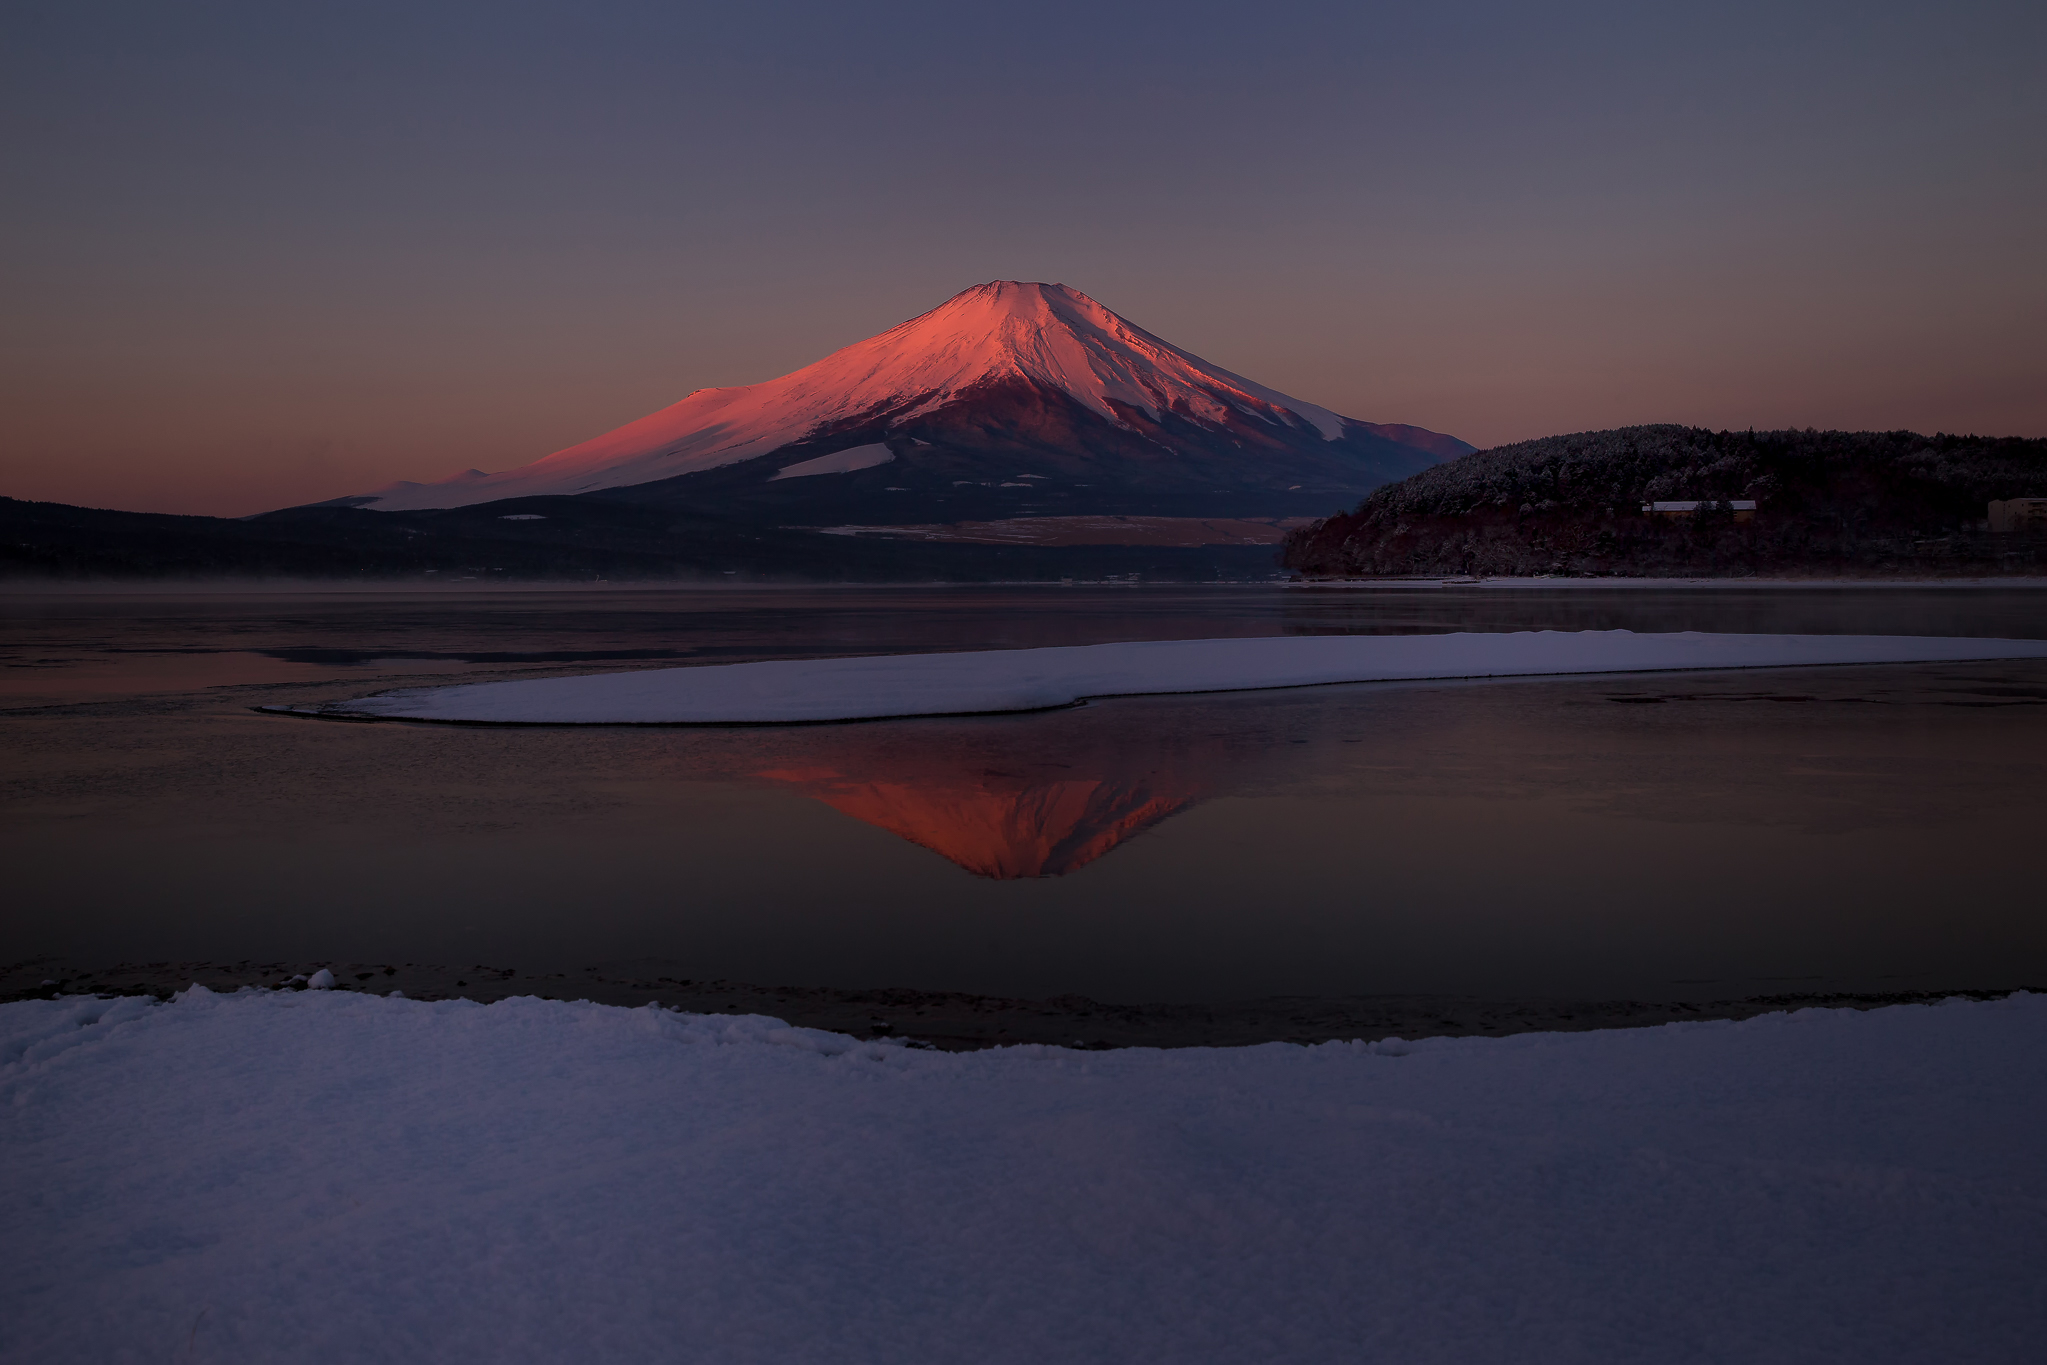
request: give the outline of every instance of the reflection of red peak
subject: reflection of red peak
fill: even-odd
[[[979,876],[1002,879],[1058,875],[1080,868],[1161,819],[1189,805],[1202,794],[1194,785],[1160,774],[1124,780],[1077,777],[1038,782],[997,772],[949,775],[941,781],[856,780],[826,767],[766,771],[761,777],[790,785],[848,815],[885,829],[938,853]]]

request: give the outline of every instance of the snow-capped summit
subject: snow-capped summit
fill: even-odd
[[[698,390],[672,406],[521,468],[480,476],[474,469],[434,484],[401,482],[351,502],[383,510],[454,507],[515,497],[581,494],[650,484],[758,461],[760,482],[813,484],[808,475],[874,472],[867,481],[899,486],[913,472],[880,468],[899,459],[948,484],[1030,488],[999,479],[1095,474],[1079,487],[1113,487],[1124,481],[1103,459],[1152,460],[1207,448],[1180,472],[1199,487],[1238,481],[1211,458],[1233,446],[1241,471],[1263,484],[1296,489],[1329,484],[1329,469],[1301,469],[1271,457],[1282,448],[1337,458],[1398,452],[1397,471],[1354,470],[1368,487],[1470,449],[1463,442],[1415,427],[1375,425],[1340,416],[1215,366],[1141,329],[1087,296],[1064,285],[1002,281],[967,289],[933,310],[779,379],[753,385]],[[998,459],[981,471],[929,452]],[[1009,467],[1033,456],[1051,459],[1051,467],[1019,474]],[[1357,477],[1341,477],[1327,491],[1349,491]]]

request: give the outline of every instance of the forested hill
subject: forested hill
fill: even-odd
[[[1994,499],[2047,496],[2047,440],[1918,434],[1909,432],[1723,431],[1662,424],[1556,436],[1476,452],[1373,491],[1353,511],[1292,533],[1283,552],[1287,567],[1314,575],[1582,575],[2047,573],[2047,536],[1987,533],[1985,504]],[[1755,519],[1739,522],[1724,508],[1676,519],[1643,514],[1643,502],[1755,499]]]

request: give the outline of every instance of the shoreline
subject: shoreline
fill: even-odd
[[[1288,580],[1278,585],[1289,591],[1364,590],[1394,588],[1516,590],[1578,589],[1617,590],[1704,589],[1751,589],[1794,590],[1867,588],[1892,590],[1971,589],[1986,590],[2047,589],[2047,575],[1934,578],[1846,577],[1787,578],[1783,577],[1574,577],[1560,576],[1463,578],[1430,576],[1382,578]]]
[[[170,996],[196,983],[221,994],[244,989],[305,989],[289,982],[327,967],[336,975],[338,991],[385,996],[395,990],[416,1001],[462,999],[483,1003],[523,996],[637,1008],[651,1004],[689,1014],[766,1015],[794,1025],[862,1038],[890,1038],[954,1053],[1025,1043],[1089,1049],[1217,1047],[1480,1036],[1653,1027],[1681,1021],[1734,1020],[1812,1007],[1863,1010],[1957,998],[1988,1000],[2047,987],[1967,988],[1889,992],[1805,992],[1700,1001],[1603,1000],[1435,995],[1284,996],[1208,1003],[1116,1004],[1073,995],[1028,999],[902,988],[783,987],[655,974],[673,963],[617,963],[570,972],[540,973],[480,965],[465,968],[378,962],[154,962],[83,971],[43,959],[0,968],[0,1003],[65,996]]]
[[[1423,576],[1349,579],[1289,579],[1276,575],[1262,579],[1123,579],[903,580],[867,581],[577,580],[550,579],[433,583],[412,579],[121,579],[55,580],[20,577],[0,578],[0,598],[211,596],[513,596],[524,594],[703,592],[722,594],[863,591],[966,591],[1002,588],[1076,589],[1203,589],[1300,591],[1481,589],[1486,590],[1702,590],[1757,589],[2014,590],[2047,589],[2047,575],[1952,577],[1586,577],[1474,578]]]
[[[285,703],[256,708],[272,714],[352,721],[390,720],[471,725],[726,725],[803,724],[1033,713],[1113,698],[1271,691],[1340,684],[1672,673],[1823,666],[1983,662],[2047,658],[2047,642],[1988,637],[1780,635],[1687,632],[1639,634],[1620,631],[1498,631],[1107,642],[1089,645],[763,661],[396,689],[308,706]]]

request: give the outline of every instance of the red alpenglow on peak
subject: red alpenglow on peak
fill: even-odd
[[[977,285],[924,314],[779,379],[748,386],[699,390],[668,408],[518,469],[480,476],[472,470],[435,484],[399,483],[353,502],[383,510],[455,507],[516,497],[579,494],[658,482],[752,461],[795,446],[811,465],[763,461],[765,475],[847,474],[890,462],[898,444],[943,445],[947,425],[973,424],[972,407],[994,395],[1066,403],[1081,411],[1061,417],[1063,426],[1094,421],[1172,448],[1158,433],[1174,426],[1210,432],[1247,429],[1297,444],[1367,438],[1421,454],[1420,466],[1469,451],[1465,443],[1420,428],[1359,423],[1213,365],[1128,322],[1088,296],[1063,285],[1006,281]],[[1056,454],[1061,437],[1046,437],[1043,448]]]

